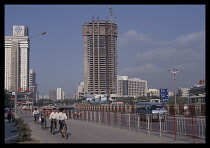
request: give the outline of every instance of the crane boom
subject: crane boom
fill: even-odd
[[[39,34],[31,37],[29,39],[33,38],[37,36],[46,34],[46,32],[43,32]]]

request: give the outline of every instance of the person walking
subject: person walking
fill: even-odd
[[[12,112],[10,108],[7,113],[7,118],[10,124],[12,116]]]
[[[184,113],[187,114],[188,108],[186,104],[184,107]]]

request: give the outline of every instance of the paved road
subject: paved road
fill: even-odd
[[[67,132],[69,135],[68,139],[62,138],[61,139],[61,135],[57,131],[55,135],[50,134],[50,123],[48,120],[47,127],[49,127],[45,130],[41,129],[41,125],[39,124],[35,124],[33,120],[33,118],[31,114],[19,114],[19,116],[29,123],[30,127],[33,132],[31,132],[32,136],[32,138],[36,139],[40,141],[40,143],[186,143],[187,141],[178,140],[174,140],[170,138],[160,137],[153,135],[149,135],[141,132],[137,132],[106,126],[87,122],[75,120],[69,119],[71,120],[67,120],[68,132]]]
[[[16,125],[15,127],[13,122],[10,122],[9,124],[8,120],[5,119],[4,122],[5,127],[4,130],[4,137],[5,135],[4,139],[5,139],[4,141],[5,143],[9,143],[14,140],[15,141],[16,140],[18,136],[17,132],[15,132],[16,128]]]

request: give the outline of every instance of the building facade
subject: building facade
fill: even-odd
[[[159,98],[160,96],[160,90],[158,89],[150,89],[152,88],[149,89],[148,87],[147,92],[147,97],[151,99]]]
[[[27,26],[14,25],[13,28],[13,36],[5,36],[5,67],[4,65],[5,71],[5,84],[4,88],[9,92],[14,92],[16,87],[18,92],[22,92],[30,90],[29,89],[29,54],[30,50],[29,41],[30,41],[28,35],[29,35]]]
[[[82,98],[80,97],[84,95],[84,81],[82,82],[78,85],[78,88],[75,94],[74,95],[74,99],[76,99],[76,100],[80,98]]]
[[[190,89],[189,88],[185,88],[179,87],[178,90],[178,94],[182,97],[187,97],[188,99],[189,95],[189,91]]]
[[[65,94],[64,90],[60,89],[62,88],[57,88],[57,94],[56,92],[57,96],[57,101],[60,100],[61,100],[61,101],[65,99]]]
[[[103,94],[115,94],[116,90],[117,68],[117,37],[118,33],[117,24],[113,22],[107,21],[92,20],[94,21],[86,23],[83,26],[84,49],[84,94],[86,95]]]
[[[55,101],[56,101],[57,95],[56,94],[56,90],[53,89],[49,91],[49,99]]]
[[[138,78],[136,78],[128,79],[128,76],[117,76],[117,96],[121,97],[122,96],[127,96],[131,97],[136,96],[147,96],[147,82],[146,80],[142,80]]]
[[[30,69],[29,72],[29,91],[31,92],[35,102],[38,102],[38,96],[39,94],[37,89],[36,76],[36,72],[32,69]]]
[[[37,88],[36,77],[36,72],[32,69],[30,69],[29,72],[29,89],[31,92],[35,91],[33,92],[37,92]]]

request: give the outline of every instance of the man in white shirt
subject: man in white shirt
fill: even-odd
[[[32,114],[33,114],[35,123],[37,122],[39,114],[39,110],[38,112],[37,108],[35,108]]]
[[[50,114],[49,119],[50,121],[51,119],[51,131],[49,131],[53,134],[54,134],[52,130],[53,126],[53,123],[55,125],[55,129],[57,129],[57,121],[58,115],[57,110],[58,109],[54,108],[52,113]]]
[[[63,121],[68,120],[65,112],[67,110],[63,109],[59,114],[58,112],[58,118],[57,118],[59,121],[60,127],[59,131],[62,133],[61,129],[63,128]]]

